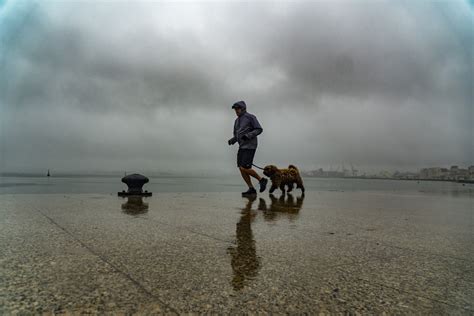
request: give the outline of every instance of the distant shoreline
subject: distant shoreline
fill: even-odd
[[[77,178],[93,177],[114,178],[121,178],[125,175],[123,174],[86,174],[64,173],[59,173],[53,174],[49,177],[45,174],[33,173],[2,173],[0,176],[3,177],[22,177],[41,178],[66,178],[70,177]],[[175,177],[178,175],[168,174],[151,174],[152,177],[157,177],[161,176],[168,177]]]
[[[372,177],[333,177],[313,176],[303,175],[303,177],[307,178],[311,178],[332,179],[353,179],[374,180],[386,180],[407,181],[420,181],[449,182],[458,183],[469,184],[474,184],[474,180],[459,180],[437,179],[412,179],[394,178]]]
[[[29,178],[121,178],[125,175],[123,173],[119,174],[87,174],[65,173],[57,173],[53,174],[49,177],[45,174],[33,173],[0,173],[0,177],[10,177]],[[188,175],[184,174],[162,173],[145,173],[146,176],[150,178],[162,177],[175,178],[211,178],[216,177],[209,175],[198,175],[192,174]],[[222,176],[234,176],[232,175],[226,175],[218,174],[217,177]],[[133,172],[127,173],[132,174]]]
[[[66,174],[68,173],[60,174],[55,174],[49,177],[43,174],[33,173],[1,173],[0,177],[9,177],[30,178],[119,178],[123,177],[123,174]],[[474,184],[474,180],[458,180],[436,179],[411,179],[395,178],[373,177],[364,177],[360,176],[354,177],[332,177],[318,176],[304,175],[303,173],[303,178],[326,179],[345,179],[349,180],[353,179],[372,180],[381,180],[404,181],[422,181],[426,182],[430,181],[437,182],[447,182],[467,184]],[[205,175],[186,175],[178,174],[165,173],[161,174],[151,174],[147,176],[154,178],[157,177],[184,178],[209,178],[213,176]],[[231,175],[224,175],[227,176],[233,176]],[[216,175],[217,177],[220,175]]]

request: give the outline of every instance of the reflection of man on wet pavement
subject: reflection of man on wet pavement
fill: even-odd
[[[240,221],[236,224],[236,238],[237,245],[227,248],[231,256],[231,262],[233,274],[232,284],[235,290],[240,290],[245,286],[248,280],[257,276],[260,265],[260,259],[257,257],[255,239],[254,241],[251,225],[256,215],[251,209],[253,204],[256,199],[256,196],[249,196],[246,206],[242,209]]]
[[[253,177],[259,181],[260,191],[262,193],[265,189],[268,181],[266,178],[260,177],[256,171],[252,169],[253,161],[257,146],[257,135],[261,134],[263,130],[256,117],[246,111],[246,105],[244,101],[240,101],[233,104],[232,109],[234,109],[237,116],[234,125],[233,137],[228,140],[228,144],[232,145],[238,142],[239,144],[239,148],[237,156],[237,165],[241,173],[242,177],[248,186],[248,190],[242,193],[243,196],[255,195],[257,193],[253,185],[250,177]]]
[[[231,256],[231,263],[233,274],[232,285],[235,290],[239,290],[245,287],[251,279],[257,277],[261,259],[257,255],[256,245],[251,226],[258,214],[256,210],[252,210],[252,207],[257,198],[256,195],[244,197],[247,199],[245,207],[242,209],[240,219],[236,226],[236,246],[231,246],[227,248],[228,252]],[[278,214],[286,214],[291,221],[296,219],[303,205],[304,195],[297,197],[296,202],[291,194],[287,194],[287,200],[283,194],[278,200],[273,194],[270,195],[271,203],[269,209],[264,199],[259,197],[259,202],[257,207],[258,211],[262,211],[265,221],[274,221],[279,217]]]

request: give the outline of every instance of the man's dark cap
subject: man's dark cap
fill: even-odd
[[[242,108],[240,109],[246,110],[246,103],[243,101],[237,101],[239,102],[235,102],[232,106],[232,109],[238,108]]]

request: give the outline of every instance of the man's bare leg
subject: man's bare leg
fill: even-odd
[[[239,169],[241,173],[242,177],[248,186],[250,188],[254,188],[249,175],[247,172],[247,169],[243,168],[244,167],[239,167]]]
[[[246,171],[248,175],[253,177],[259,181],[262,179],[255,170],[254,170],[250,168],[249,169],[245,169],[245,171]]]

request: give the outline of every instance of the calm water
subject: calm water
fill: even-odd
[[[474,197],[474,185],[446,182],[379,180],[303,178],[307,191],[376,191],[413,194],[419,193],[454,196],[458,195]],[[120,177],[28,177],[0,177],[0,194],[14,194],[21,193],[34,194],[67,193],[89,193],[114,194],[127,188],[122,182]],[[209,177],[151,177],[150,182],[143,188],[154,193],[165,192],[238,192],[246,189],[239,174],[235,176]]]

